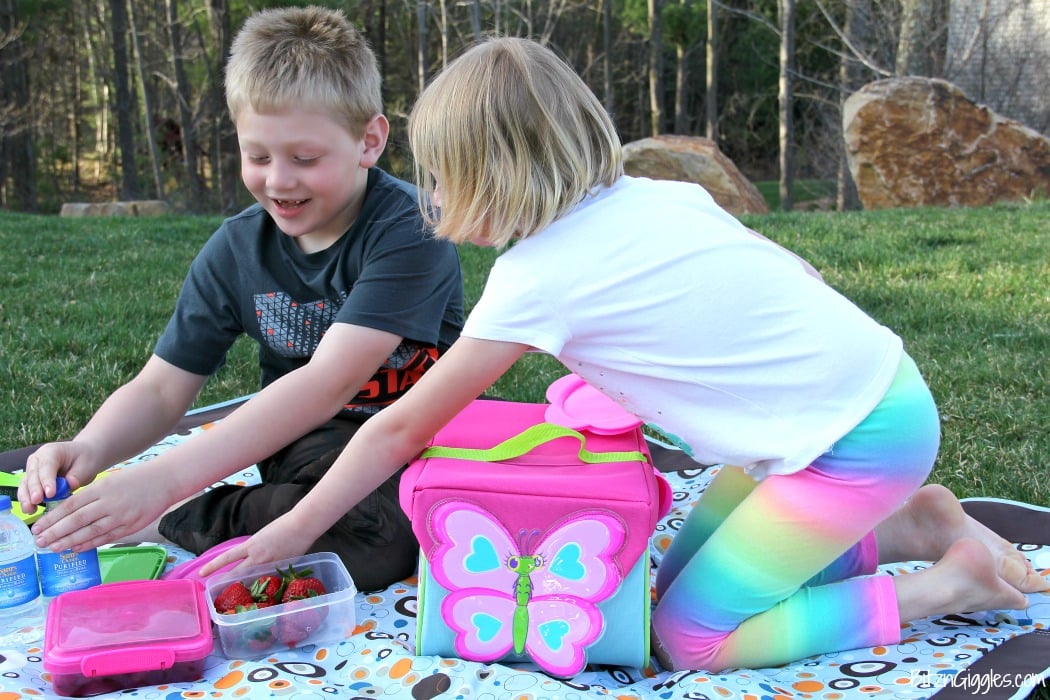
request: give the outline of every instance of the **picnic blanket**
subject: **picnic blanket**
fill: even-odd
[[[735,670],[719,673],[662,670],[654,659],[650,668],[590,667],[572,680],[553,679],[529,665],[483,664],[448,658],[414,656],[416,581],[410,578],[381,590],[356,594],[357,627],[353,635],[338,644],[284,651],[256,660],[226,659],[217,648],[205,663],[204,677],[195,682],[145,687],[95,697],[173,700],[177,698],[383,698],[509,700],[581,700],[589,698],[684,700],[784,700],[791,698],[850,700],[865,698],[927,698],[937,693],[939,700],[978,694],[990,698],[1025,697],[1050,674],[1050,594],[1033,594],[1025,611],[985,611],[921,620],[905,625],[900,644],[822,655],[774,668]],[[1012,541],[1044,575],[1050,570],[1050,510],[998,499],[970,499],[964,503],[967,510]],[[672,483],[675,507],[659,524],[649,551],[654,570],[677,528],[719,467],[701,468],[678,451],[656,442],[651,445],[654,461]],[[56,698],[42,664],[41,643],[24,648],[0,649],[0,700]],[[208,428],[237,405],[236,401],[188,414],[174,435],[114,469],[130,468]],[[0,454],[0,470],[18,471],[32,448]],[[194,558],[189,552],[167,544],[169,568]],[[259,479],[253,467],[226,478],[225,483],[250,484]],[[907,562],[883,568],[889,574],[900,574],[930,565],[926,562]]]

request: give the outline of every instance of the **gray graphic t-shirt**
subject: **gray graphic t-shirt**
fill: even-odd
[[[334,323],[349,323],[394,333],[405,338],[398,349],[346,407],[348,411],[371,414],[403,394],[457,337],[463,322],[462,285],[458,255],[450,242],[434,240],[420,218],[414,187],[375,168],[370,173],[366,200],[358,217],[339,241],[323,251],[307,254],[279,230],[263,208],[257,204],[224,221],[191,264],[175,310],[155,348],[155,354],[178,367],[197,374],[210,375],[221,367],[231,345],[243,333],[258,342],[261,387],[308,362],[327,329]]]

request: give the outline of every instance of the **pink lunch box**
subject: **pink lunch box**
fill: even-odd
[[[208,602],[203,584],[199,580],[177,579],[173,580],[140,580],[103,584],[87,589],[65,593],[51,601],[45,627],[43,666],[50,673],[54,691],[59,695],[81,697],[143,686],[199,680],[203,675],[204,661],[214,648]]]

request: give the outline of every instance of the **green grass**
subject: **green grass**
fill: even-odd
[[[796,207],[801,210],[807,208],[805,204],[829,199],[833,201],[836,195],[836,184],[833,180],[819,179],[800,179],[795,181],[793,196]],[[770,211],[778,211],[780,207],[779,181],[759,181],[754,183],[759,192],[765,200]]]
[[[1050,271],[1045,263],[1050,245],[1050,202],[972,209],[926,209],[849,213],[780,213],[747,218],[746,223],[810,260],[833,286],[899,334],[931,384],[943,415],[943,446],[933,477],[963,496],[998,496],[1050,506],[1050,437],[1045,427],[1050,423]],[[164,325],[189,261],[220,220],[214,217],[78,219],[0,213],[0,450],[71,436],[114,388],[131,377],[142,365]],[[496,385],[493,392],[508,399],[542,401],[546,385],[565,371],[549,357],[530,354]],[[251,343],[237,343],[226,366],[204,389],[199,406],[254,392],[258,376]],[[466,246],[462,250],[468,307],[477,299],[495,252]]]

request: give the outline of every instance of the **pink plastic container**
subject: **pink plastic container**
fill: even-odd
[[[178,579],[174,580],[141,580],[103,584],[87,589],[65,593],[51,601],[45,627],[43,667],[51,673],[54,692],[64,696],[81,697],[150,685],[193,681],[203,677],[204,661],[214,648],[208,602],[203,584],[198,580]]]

